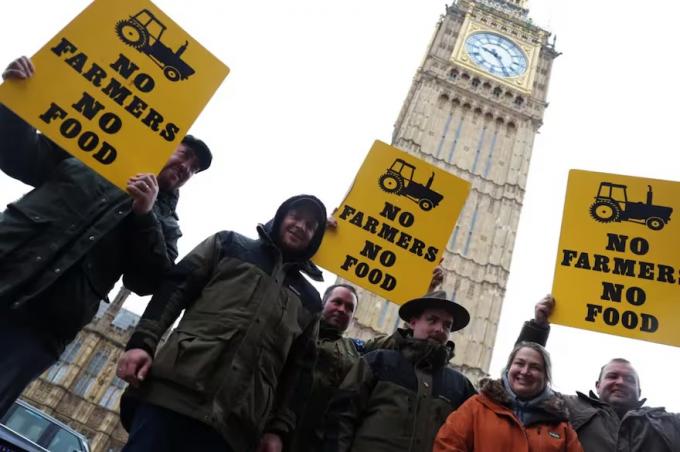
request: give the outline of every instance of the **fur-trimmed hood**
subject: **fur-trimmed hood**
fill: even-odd
[[[550,391],[550,395],[539,400],[534,404],[530,402],[521,404],[508,393],[503,384],[502,380],[497,380],[486,378],[480,381],[480,392],[490,400],[495,403],[509,408],[516,412],[518,409],[522,411],[524,415],[523,423],[527,426],[540,423],[547,423],[565,421],[568,419],[568,411],[565,400],[560,394]]]

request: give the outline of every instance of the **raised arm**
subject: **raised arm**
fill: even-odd
[[[153,209],[145,213],[138,214],[133,212],[128,219],[131,230],[129,242],[127,248],[126,264],[123,279],[125,286],[139,295],[146,295],[155,292],[166,273],[171,269],[178,254],[177,247],[177,240],[182,236],[175,214],[167,211],[156,203]]]
[[[533,342],[545,346],[549,336],[550,329],[549,318],[553,311],[555,304],[555,300],[549,293],[535,305],[535,314],[534,319],[525,322],[516,343],[523,342]]]
[[[45,137],[5,106],[0,103],[0,169],[11,177],[31,186],[35,187],[39,185],[47,178],[58,163],[69,155]],[[13,61],[5,70],[2,75],[6,83],[15,83],[19,80],[29,79],[33,74],[34,68],[29,58],[22,57]]]

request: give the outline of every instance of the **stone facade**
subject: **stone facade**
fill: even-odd
[[[444,290],[471,312],[471,324],[453,336],[456,346],[455,366],[464,371],[474,381],[488,372],[509,271],[517,227],[526,185],[534,138],[542,123],[552,62],[558,54],[549,40],[549,33],[532,24],[524,0],[459,0],[449,6],[439,22],[422,64],[416,74],[394,128],[392,144],[471,182],[471,191],[446,248],[442,265],[445,271]],[[466,60],[464,42],[476,29],[502,36],[518,44],[528,61],[526,70],[522,77],[511,78],[494,75]],[[399,325],[398,306],[362,290],[361,300],[349,334],[364,339],[380,333],[390,333]]]
[[[117,360],[139,319],[137,315],[121,308],[130,292],[123,288],[111,304],[102,303],[95,318],[76,338],[67,348],[58,362],[49,369],[28,387],[22,395],[23,399],[70,426],[87,437],[92,452],[115,452],[121,450],[127,439],[127,434],[119,422],[118,402],[126,383],[115,376]]]

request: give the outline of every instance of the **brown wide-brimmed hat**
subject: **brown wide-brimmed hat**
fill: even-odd
[[[470,320],[470,314],[463,306],[447,298],[446,292],[440,290],[429,293],[422,297],[411,300],[402,305],[399,310],[399,315],[402,320],[408,322],[414,317],[418,317],[425,309],[442,309],[447,311],[453,315],[453,323],[451,327],[451,331],[457,331],[467,326]]]

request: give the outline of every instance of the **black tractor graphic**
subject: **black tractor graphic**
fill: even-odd
[[[379,177],[379,185],[384,192],[404,196],[417,203],[423,211],[428,211],[437,206],[444,197],[430,188],[434,179],[434,171],[425,185],[417,182],[413,179],[416,167],[398,158],[384,174]]]
[[[196,71],[180,58],[188,46],[188,40],[174,52],[160,41],[167,27],[147,9],[143,10],[128,19],[117,22],[115,27],[118,37],[126,44],[145,54],[161,68],[166,78],[173,82],[186,79]]]
[[[627,195],[627,186],[608,182],[601,182],[595,201],[590,208],[591,215],[596,221],[604,223],[627,221],[644,224],[653,231],[661,230],[670,220],[673,208],[653,204],[653,193],[651,185],[648,185],[646,202],[639,202],[629,201]]]

